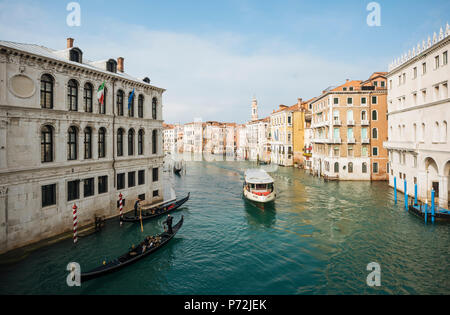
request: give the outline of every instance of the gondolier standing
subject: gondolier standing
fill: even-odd
[[[134,214],[136,218],[138,215],[138,209],[140,205],[141,204],[139,204],[141,200],[138,198],[135,203],[134,206]]]
[[[168,230],[167,232],[170,234],[173,234],[172,225],[173,217],[169,214],[168,213],[168,217],[167,220],[163,223],[166,224],[167,224]]]

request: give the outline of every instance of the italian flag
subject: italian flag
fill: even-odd
[[[104,102],[104,95],[105,83],[106,83],[105,80],[99,88],[97,92],[97,97],[99,101],[99,102],[102,106]]]

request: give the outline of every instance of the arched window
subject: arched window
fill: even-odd
[[[81,63],[82,61],[82,54],[81,50],[80,50],[76,48],[72,48],[74,49],[70,50],[70,60],[76,62]]]
[[[91,159],[92,157],[92,130],[90,127],[86,127],[84,133],[84,149],[85,147],[84,158],[87,159]]]
[[[348,173],[353,173],[353,164],[354,163],[350,162],[348,164]]]
[[[51,126],[45,125],[41,130],[41,161],[42,163],[53,162],[53,129]]]
[[[133,129],[130,129],[128,132],[128,154],[129,156],[134,155],[134,134],[135,134]]]
[[[156,120],[157,118],[157,99],[155,96],[152,100],[152,118]]]
[[[152,133],[152,154],[157,154],[157,145],[158,147],[157,138],[157,130],[153,130]]]
[[[441,141],[442,143],[446,143],[447,141],[447,132],[448,134],[447,122],[445,121],[443,121],[441,135]]]
[[[376,121],[378,117],[377,112],[378,111],[374,110],[372,112],[372,120]]]
[[[117,156],[123,156],[123,137],[124,133],[123,129],[119,129],[117,135]]]
[[[363,174],[367,173],[367,163],[363,162],[362,165],[362,173],[365,173]]]
[[[143,155],[144,153],[144,131],[145,130],[141,129],[138,134],[138,155]]]
[[[98,157],[101,158],[105,158],[106,154],[106,129],[102,127],[101,129],[100,127],[98,138]]]
[[[70,112],[71,111],[77,111],[78,109],[78,85],[77,81],[73,80],[70,80],[68,83],[68,89],[67,100]]]
[[[130,103],[128,108],[128,116],[130,117],[134,117],[134,108],[135,96],[134,93],[131,99],[131,103],[130,101],[130,98],[132,94],[132,92],[130,92],[128,96],[128,102]]]
[[[421,141],[424,142],[425,136],[425,123],[422,123],[421,137]]]
[[[433,142],[439,142],[439,123],[437,122],[436,121],[434,125],[433,136]]]
[[[334,171],[335,173],[339,173],[339,164],[340,163],[336,162],[334,164]]]
[[[117,115],[122,116],[124,115],[124,92],[122,90],[118,90],[117,95]]]
[[[377,128],[373,128],[372,131],[372,138],[374,139],[378,139],[378,132]]]
[[[84,108],[85,112],[89,112],[92,113],[93,111],[93,88],[92,84],[88,83],[86,83],[84,87]]]
[[[117,62],[113,59],[111,59],[107,62],[106,67],[107,71],[115,73],[117,72]]]
[[[77,131],[76,127],[73,127],[73,126],[69,128],[68,133],[68,160],[76,160],[77,158]]]
[[[361,113],[361,120],[365,121],[366,119],[367,121],[367,113],[364,109]]]
[[[99,101],[99,114],[106,114],[107,95],[107,89],[108,88],[104,87],[103,96],[103,105],[100,101],[100,98]]]
[[[141,93],[138,98],[138,116],[139,118],[143,118],[144,116],[144,97]]]
[[[53,98],[54,82],[53,78],[49,75],[48,74],[44,74],[41,78],[41,91],[40,89],[41,95],[40,93],[41,101],[40,99],[41,104],[41,108],[53,109]]]

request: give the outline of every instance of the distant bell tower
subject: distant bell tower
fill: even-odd
[[[252,102],[252,121],[254,121],[258,120],[258,106],[257,101],[255,97],[253,97]]]

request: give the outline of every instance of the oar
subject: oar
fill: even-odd
[[[143,232],[143,228],[142,213],[142,207],[140,207],[140,216],[141,230],[142,234]]]

